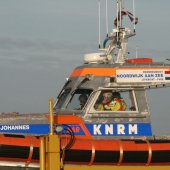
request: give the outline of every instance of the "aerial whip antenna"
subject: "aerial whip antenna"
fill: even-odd
[[[119,25],[118,27],[119,23],[118,24],[119,20],[118,18],[119,16],[119,2],[118,1],[120,0],[117,0],[117,8],[115,9],[117,9],[116,13],[117,11],[117,16],[116,21],[117,19],[117,26],[116,24],[117,30],[116,36],[117,38],[117,43],[118,41],[118,29]]]
[[[108,0],[106,0],[106,34],[107,32],[106,37],[108,37]]]
[[[133,0],[133,11],[134,17],[135,15],[136,17],[135,13],[135,0]],[[136,18],[135,16],[133,26],[134,26],[134,32],[136,32],[136,25],[135,27],[136,23],[135,25],[136,21]]]
[[[98,0],[98,16],[99,22],[98,20],[99,24],[99,36],[98,34],[99,38],[99,50],[101,47],[100,43],[101,45],[101,38],[100,35],[101,37],[100,33],[101,35],[100,31],[101,33],[100,28],[101,27],[100,20],[100,13],[101,9],[100,0]]]
[[[120,29],[122,26],[122,0],[120,0],[119,3],[119,11],[120,23]]]

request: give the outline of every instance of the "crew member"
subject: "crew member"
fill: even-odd
[[[120,100],[121,104],[121,110],[124,111],[126,110],[127,106],[124,100],[121,96],[119,92],[114,92],[113,94],[113,98],[118,98],[116,99]]]
[[[80,107],[78,110],[82,110],[84,106],[85,105],[88,98],[87,97],[85,94],[81,94],[79,97]]]
[[[97,110],[104,111],[120,111],[122,110],[122,106],[121,101],[118,97],[119,96],[117,96],[113,93],[111,92],[113,91],[104,91],[102,95],[103,95],[103,99],[101,104],[99,104]]]

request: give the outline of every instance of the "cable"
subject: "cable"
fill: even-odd
[[[62,123],[63,130],[62,131],[62,135],[69,135],[70,137],[70,139],[68,143],[65,147],[64,150],[69,150],[71,148],[75,141],[75,137],[74,133],[72,129],[69,125],[63,124]]]
[[[66,146],[63,148],[62,147],[61,153],[61,157],[60,155],[61,159],[60,161],[61,163],[61,168],[60,166],[61,170],[65,169],[64,168],[63,164],[65,156],[65,151],[69,150],[71,148],[75,141],[75,137],[74,133],[72,129],[69,125],[65,124],[63,124],[59,127],[61,127],[61,131],[59,131],[59,134],[62,135],[69,135],[70,137],[70,139]]]

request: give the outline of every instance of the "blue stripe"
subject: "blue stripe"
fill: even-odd
[[[170,77],[165,77],[165,80],[170,80]]]
[[[19,134],[23,134],[28,135],[26,134],[33,135],[45,135],[49,133],[50,129],[49,124],[19,124],[11,125],[7,124],[5,125],[0,125],[0,133],[10,133]]]
[[[92,136],[152,136],[152,131],[150,123],[112,123],[114,124],[108,123],[110,124],[86,124],[86,126]],[[112,130],[107,130],[110,129]],[[122,129],[124,130],[121,130]]]

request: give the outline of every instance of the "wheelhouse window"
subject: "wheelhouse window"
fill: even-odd
[[[61,109],[61,108],[67,97],[71,90],[72,89],[67,89],[63,90],[63,91],[58,97],[58,101],[55,107],[53,108],[57,109]]]
[[[84,107],[92,91],[93,90],[87,89],[78,89],[73,92],[75,93],[73,93],[71,98],[66,108],[68,109],[66,110],[82,110]]]
[[[94,105],[94,109],[97,111],[104,111],[121,112],[127,112],[125,111],[135,112],[137,111],[137,107],[135,98],[135,94],[133,90],[114,90],[110,89],[108,90],[101,90],[99,95]]]

